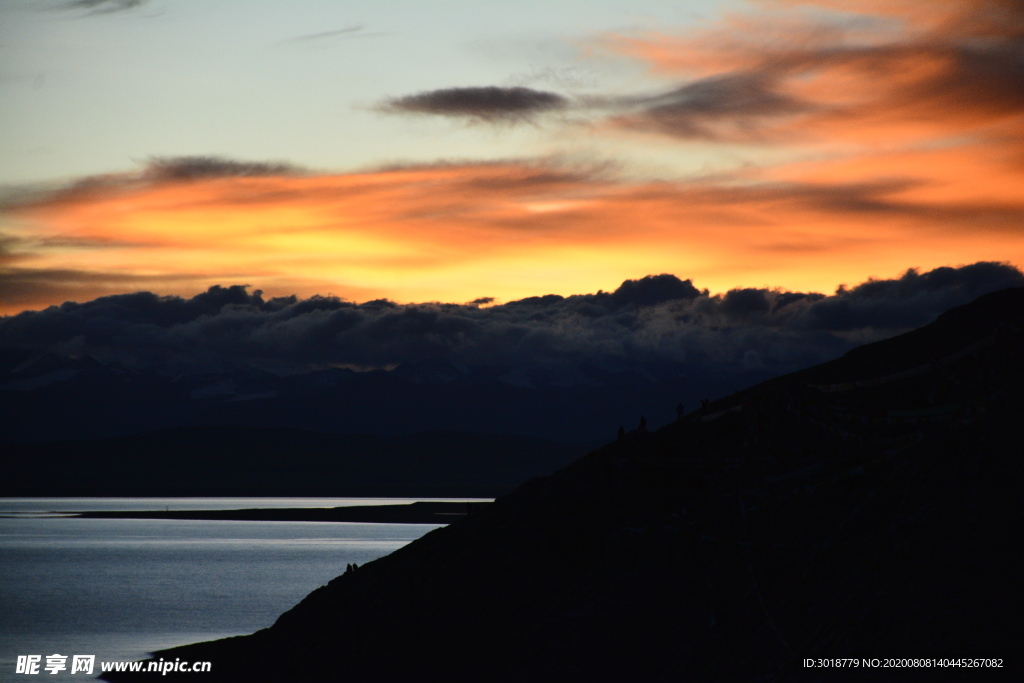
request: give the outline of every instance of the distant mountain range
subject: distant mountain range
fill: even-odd
[[[492,496],[508,492],[530,477],[549,474],[611,438],[621,424],[632,428],[643,413],[653,425],[668,422],[685,396],[695,405],[694,376],[658,379],[636,371],[610,372],[590,367],[587,383],[568,386],[522,387],[486,370],[473,371],[443,362],[406,363],[390,371],[331,369],[281,376],[244,366],[215,373],[171,374],[100,363],[88,356],[70,357],[24,349],[0,350],[0,441],[8,457],[7,475],[0,484],[0,495],[313,496]],[[709,367],[701,387],[715,380]]]
[[[330,433],[394,435],[433,432],[519,435],[572,443],[591,443],[613,437],[619,424],[633,425],[643,413],[655,424],[674,419],[677,402],[689,400],[691,407],[701,398],[693,388],[708,386],[707,378],[652,377],[637,371],[612,372],[590,367],[587,382],[566,386],[520,386],[483,369],[473,371],[443,362],[409,362],[389,371],[358,372],[347,369],[329,369],[283,376],[246,367],[221,372],[174,375],[128,369],[113,363],[104,366],[88,356],[73,358],[49,353],[38,357],[29,349],[0,350],[0,431],[7,441],[90,439],[179,427],[210,426],[277,428]],[[749,375],[763,380],[768,374],[755,372]]]
[[[655,432],[636,429],[547,478],[532,480],[478,514],[438,530],[313,592],[269,628],[252,635],[158,652],[165,660],[213,661],[207,681],[358,680],[615,681],[824,680],[820,667],[880,668],[894,657],[905,667],[956,667],[1020,668],[1014,658],[1022,634],[1017,539],[1024,518],[1024,458],[1024,288],[989,294],[910,334],[855,349],[839,360],[769,381],[716,401]],[[136,680],[125,674],[109,674],[108,681]]]

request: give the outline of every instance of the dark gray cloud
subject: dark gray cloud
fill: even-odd
[[[440,363],[504,379],[518,386],[577,385],[593,381],[594,373],[639,372],[654,378],[712,373],[726,380],[755,370],[763,375],[783,373],[832,358],[859,343],[885,338],[930,321],[943,311],[996,289],[1024,285],[1024,275],[1010,265],[979,263],[959,268],[941,268],[924,273],[911,270],[896,280],[872,280],[830,295],[741,288],[716,297],[671,274],[627,281],[614,292],[569,296],[539,296],[483,308],[476,304],[398,304],[382,300],[358,304],[331,297],[267,299],[243,286],[215,287],[193,298],[163,297],[147,292],[103,297],[0,318],[0,348],[24,348],[68,354],[88,354],[102,361],[176,370],[247,366],[285,372],[300,372],[330,366],[389,368],[406,364]]]
[[[780,117],[806,113],[815,109],[813,105],[777,91],[776,74],[757,72],[739,73],[717,76],[692,82],[665,93],[645,98],[621,99],[618,103],[619,108],[638,108],[640,112],[617,117],[617,123],[668,134],[677,137],[711,140],[758,140],[761,136],[764,123]]]
[[[342,36],[346,36],[359,33],[365,27],[362,25],[357,25],[344,28],[307,34],[306,34],[289,39],[287,42],[302,42]]]
[[[302,172],[300,168],[285,162],[261,162],[241,161],[215,156],[184,156],[180,157],[151,157],[142,173],[143,177],[155,181],[172,181],[229,177],[292,175]]]
[[[123,190],[137,190],[153,184],[183,182],[216,178],[300,175],[308,172],[304,168],[287,162],[275,161],[246,161],[211,155],[171,157],[151,157],[146,159],[142,168],[136,171],[88,176],[62,186],[25,187],[10,189],[0,197],[0,210],[37,205],[57,204],[68,201],[76,201]]]
[[[639,280],[626,280],[611,296],[611,300],[616,307],[631,305],[639,307],[644,306],[650,306],[674,300],[692,300],[702,293],[693,286],[691,280],[682,281],[673,275],[667,274],[662,274],[655,276],[647,276]]]
[[[459,87],[429,91],[388,100],[378,106],[377,110],[389,113],[427,114],[474,119],[487,122],[522,122],[531,120],[535,115],[565,109],[569,104],[569,100],[559,94],[522,87],[492,87]]]
[[[133,9],[146,3],[149,0],[73,0],[64,4],[67,9],[82,9],[89,10],[89,14],[104,14],[118,12]]]
[[[378,37],[388,35],[384,32],[370,32],[364,31],[365,26],[361,24],[338,29],[316,32],[297,36],[282,41],[278,44],[296,44],[326,41],[330,39],[361,38]]]
[[[715,140],[754,140],[760,137],[763,124],[781,116],[809,112],[816,107],[777,91],[778,75],[751,71],[707,78],[678,86],[665,92],[641,96],[616,96],[594,95],[572,99],[556,93],[519,87],[513,88],[489,87],[441,89],[388,100],[376,108],[388,113],[410,113],[469,118],[491,123],[531,121],[535,114],[557,111],[570,111],[611,116],[614,123],[626,127],[643,129],[679,137]]]

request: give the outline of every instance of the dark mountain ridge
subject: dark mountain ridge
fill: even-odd
[[[531,477],[549,474],[589,451],[591,446],[518,436],[446,433],[441,432],[388,436],[318,433],[291,429],[221,426],[172,428],[100,439],[8,443],[5,447],[5,476],[0,483],[0,496],[186,496],[308,496],[489,497],[506,493]]]
[[[1024,288],[990,294],[908,335],[859,348],[840,359],[724,397],[654,433],[636,429],[549,477],[529,481],[479,514],[428,534],[398,551],[332,580],[258,634],[158,652],[163,659],[214,662],[208,681],[555,680],[559,681],[820,680],[819,669],[804,668],[804,659],[855,658],[861,674],[865,658],[922,658],[995,663],[1010,669],[1021,634],[1017,534],[1021,528],[1024,425]],[[109,674],[111,681],[136,680],[125,674]]]
[[[174,428],[216,426],[246,428],[278,428],[314,432],[391,435],[437,432],[516,435],[574,443],[592,443],[612,436],[619,424],[643,411],[660,424],[671,419],[676,401],[697,402],[697,392],[721,383],[711,370],[690,372],[687,377],[655,378],[634,370],[612,371],[596,367],[586,368],[586,381],[575,385],[534,385],[504,368],[460,369],[448,363],[410,362],[393,369],[359,372],[338,367],[285,377],[247,367],[222,371],[176,375],[102,364],[87,356],[73,358],[47,354],[36,358],[23,349],[0,350],[0,440],[8,442],[96,439]],[[764,370],[740,374],[740,380],[766,378],[771,374]]]

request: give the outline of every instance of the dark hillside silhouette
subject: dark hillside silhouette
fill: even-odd
[[[329,582],[265,630],[249,636],[165,651],[162,658],[214,662],[206,681],[390,681],[413,680],[560,681],[799,680],[816,678],[801,667],[804,657],[995,657],[1011,668],[1021,634],[1017,537],[1021,527],[1024,426],[1024,288],[993,294],[950,312],[915,333],[855,350],[836,361],[719,399],[654,433],[630,432],[555,474],[526,484],[483,510]],[[111,681],[137,680],[112,673]]]

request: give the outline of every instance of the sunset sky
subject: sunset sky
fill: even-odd
[[[452,302],[614,290],[624,279],[669,272],[717,293],[744,286],[823,292],[906,271],[993,261],[1024,267],[1024,4],[1019,0],[654,1],[628,0],[462,1],[0,0],[0,314],[138,290],[190,296],[213,285],[250,285],[270,296],[331,294],[355,301]]]

